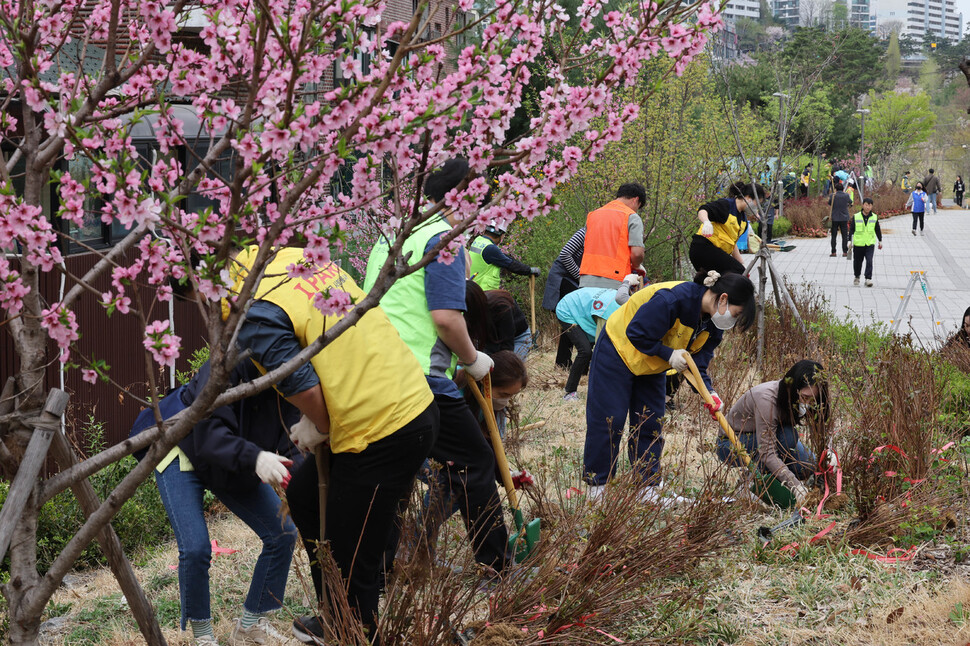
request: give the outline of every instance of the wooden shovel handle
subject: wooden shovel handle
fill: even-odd
[[[536,327],[535,306],[535,283],[536,281],[535,276],[530,274],[529,278],[530,298],[531,326],[531,331],[534,339],[537,333]]]
[[[684,376],[700,395],[705,402],[713,407],[714,401],[704,382],[694,361],[689,353],[687,356],[688,371],[684,373]],[[739,454],[743,462],[746,467],[750,466],[751,459],[747,452],[738,440],[736,435],[730,425],[721,411],[717,411],[716,415],[719,423],[734,448]]]
[[[518,511],[519,507],[517,495],[511,476],[501,437],[499,433],[491,402],[491,388],[490,375],[486,375],[483,382],[488,398],[484,396],[477,383],[472,379],[468,379],[468,385],[479,404],[482,410],[489,432],[491,442],[495,455],[499,471],[508,496],[510,505],[513,510]]]

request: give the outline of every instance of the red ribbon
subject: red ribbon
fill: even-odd
[[[898,548],[890,549],[885,556],[872,553],[864,549],[855,549],[850,552],[853,555],[862,555],[872,560],[885,563],[897,563],[912,560],[915,556],[918,547],[914,546],[908,549]],[[898,556],[892,556],[897,553],[902,553]]]

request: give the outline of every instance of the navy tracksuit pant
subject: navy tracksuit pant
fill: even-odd
[[[629,434],[628,449],[629,460],[634,470],[646,484],[659,484],[659,467],[663,444],[661,418],[664,414],[666,383],[665,374],[636,376],[627,368],[608,335],[603,333],[594,347],[590,369],[587,399],[587,430],[584,454],[584,480],[591,485],[603,485],[615,475],[619,453],[619,445],[628,415],[631,429]]]

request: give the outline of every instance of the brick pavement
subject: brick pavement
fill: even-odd
[[[797,248],[789,252],[772,254],[772,260],[777,270],[785,275],[789,283],[814,283],[828,300],[830,309],[841,318],[847,318],[863,325],[878,323],[889,325],[910,278],[910,270],[925,270],[929,285],[936,298],[942,323],[935,325],[921,290],[917,288],[909,302],[898,333],[912,333],[916,342],[934,348],[960,325],[962,315],[970,303],[970,211],[945,209],[925,217],[926,236],[912,237],[912,217],[908,214],[880,220],[883,236],[883,249],[875,252],[872,288],[860,286],[853,286],[852,260],[842,257],[840,247],[836,258],[830,258],[830,239],[789,239]],[[744,256],[746,265],[752,256]],[[756,280],[756,273],[752,271],[752,280]]]

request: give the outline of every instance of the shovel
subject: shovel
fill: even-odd
[[[530,300],[531,326],[532,344],[535,345],[538,335],[538,331],[536,326],[535,307],[535,287],[536,277],[530,274],[529,278]]]
[[[481,408],[488,428],[499,471],[506,490],[513,516],[516,531],[509,538],[509,548],[515,556],[516,563],[520,563],[532,553],[539,541],[541,520],[537,518],[525,523],[511,475],[491,403],[491,385],[490,376],[486,375],[483,381],[484,396],[476,381],[469,379],[468,384]]]
[[[796,500],[794,494],[783,484],[772,475],[761,473],[737,438],[722,412],[718,411],[715,415],[735,451],[740,457],[743,463],[752,473],[754,480],[751,491],[760,499],[767,504],[777,506],[783,509],[788,509],[795,506]],[[713,405],[714,401],[706,387],[691,356],[688,353],[687,360],[689,370],[684,374],[687,380],[701,396],[705,403]]]

